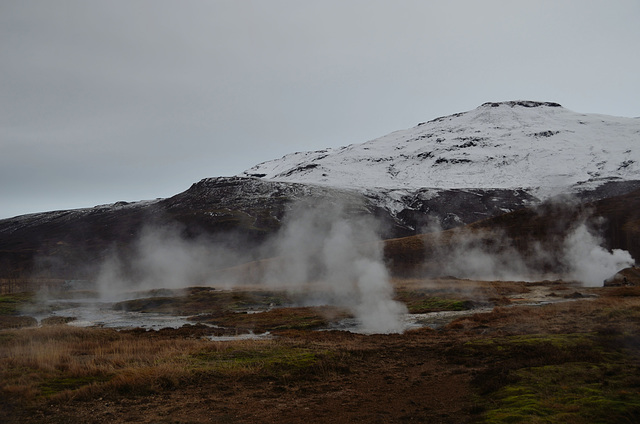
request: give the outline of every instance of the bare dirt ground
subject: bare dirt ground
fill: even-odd
[[[339,331],[286,330],[274,332],[277,346],[315,352],[322,358],[307,366],[277,364],[239,372],[216,369],[190,369],[162,384],[152,384],[142,389],[128,389],[124,386],[114,389],[70,390],[50,396],[37,395],[29,401],[16,400],[5,386],[0,409],[0,421],[7,423],[323,423],[396,423],[549,422],[637,422],[640,417],[640,378],[633,377],[640,368],[640,292],[635,288],[606,288],[584,289],[558,282],[528,283],[488,283],[461,281],[452,297],[481,299],[486,305],[495,304],[486,311],[463,315],[437,330],[424,328],[391,335],[365,335]],[[182,329],[135,333],[136,338],[147,338],[154,343],[170,340],[199,340],[195,329]],[[424,289],[424,282],[407,280],[395,283],[402,292]],[[528,374],[541,375],[550,370],[556,380],[531,382]],[[429,283],[429,290],[440,295],[450,281]],[[251,352],[251,343],[236,347],[230,342],[231,351]],[[225,342],[200,341],[211,348],[224,349]],[[0,334],[0,346],[10,344],[13,337]],[[567,401],[555,388],[573,396]],[[185,352],[193,357],[203,358],[201,350],[196,354]],[[594,382],[588,375],[597,375]]]

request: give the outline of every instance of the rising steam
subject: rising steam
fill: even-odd
[[[368,333],[391,333],[404,331],[403,315],[407,313],[406,307],[393,299],[393,289],[383,258],[383,246],[378,235],[376,223],[364,214],[347,213],[341,206],[325,205],[297,205],[284,219],[280,231],[257,249],[229,249],[225,243],[205,238],[186,237],[179,226],[147,227],[142,231],[136,243],[124,252],[115,250],[103,263],[97,281],[101,294],[109,297],[129,291],[157,288],[182,288],[199,285],[233,288],[248,284],[258,284],[265,288],[286,290],[303,305],[329,305],[347,308],[360,324],[360,331]],[[628,252],[620,250],[609,251],[602,247],[602,241],[585,219],[569,225],[568,236],[554,242],[553,249],[532,240],[525,251],[497,229],[490,232],[459,230],[439,231],[434,225],[429,230],[430,249],[425,266],[430,267],[430,273],[476,279],[532,281],[541,277],[544,269],[562,270],[564,278],[576,280],[590,286],[597,286],[621,269],[635,263]],[[256,263],[255,258],[270,258]]]
[[[566,236],[562,238],[562,234],[557,234],[561,241],[555,240],[548,241],[546,246],[539,241],[529,240],[526,252],[515,247],[512,240],[499,230],[481,231],[471,231],[465,228],[450,230],[446,232],[437,232],[437,225],[431,224],[427,265],[430,274],[451,275],[461,278],[488,280],[506,280],[533,281],[555,276],[577,281],[587,286],[602,286],[604,281],[622,269],[633,265],[635,261],[627,251],[616,249],[610,251],[603,247],[603,239],[598,236],[594,226],[589,224],[598,221],[584,218],[569,226]]]
[[[569,270],[569,277],[575,280],[579,281],[588,286],[602,286],[605,279],[609,278],[622,269],[632,266],[635,262],[629,252],[620,249],[616,249],[609,251],[602,247],[602,239],[591,231],[585,222],[581,222],[570,235],[566,238],[565,242],[564,257]]]
[[[403,332],[402,315],[407,312],[403,304],[393,300],[393,290],[382,256],[382,248],[374,222],[366,218],[348,219],[342,208],[335,206],[308,205],[296,207],[285,219],[281,230],[261,248],[240,253],[228,249],[222,244],[206,239],[187,239],[177,226],[145,228],[128,254],[114,251],[103,263],[96,282],[103,297],[113,298],[123,292],[156,288],[183,288],[196,285],[210,285],[232,288],[247,284],[247,279],[237,273],[221,271],[243,262],[249,262],[258,257],[276,257],[260,268],[259,275],[251,281],[273,289],[285,289],[306,305],[332,305],[347,308],[360,323],[360,331],[371,333]]]
[[[273,242],[274,251],[285,260],[273,262],[266,272],[265,281],[268,285],[286,285],[291,292],[307,294],[307,301],[347,307],[360,322],[362,331],[387,333],[403,331],[401,316],[407,311],[404,305],[393,300],[393,291],[388,272],[383,262],[382,246],[376,233],[374,223],[365,218],[348,220],[340,207],[326,206],[313,208],[301,208],[291,215],[283,230]]]
[[[248,255],[240,255],[227,248],[224,243],[204,238],[186,238],[178,225],[145,226],[130,251],[120,251],[113,249],[102,263],[96,280],[98,291],[103,299],[116,299],[128,292],[161,288],[178,289],[192,286],[209,284],[215,276],[218,269],[230,266],[241,262],[250,260]]]

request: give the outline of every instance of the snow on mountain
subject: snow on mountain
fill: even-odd
[[[523,188],[544,198],[558,189],[574,186],[594,187],[611,180],[640,180],[640,119],[577,113],[566,109],[556,103],[524,101],[486,103],[471,111],[438,118],[367,142],[333,149],[295,153],[256,165],[240,175],[277,181],[324,185],[365,190],[380,189],[390,194],[388,199],[423,188],[448,189],[514,189]]]

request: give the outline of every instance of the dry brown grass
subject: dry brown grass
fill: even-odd
[[[190,378],[199,366],[193,360],[204,348],[208,353],[232,349],[245,349],[250,345],[254,350],[256,346],[276,343],[268,340],[263,342],[237,341],[218,343],[195,339],[144,337],[102,329],[76,328],[68,326],[47,327],[17,330],[6,330],[0,333],[0,398],[26,401],[35,399],[40,396],[50,396],[61,399],[90,395],[96,392],[141,393],[178,385],[180,381]],[[213,368],[210,362],[206,367]]]
[[[518,281],[481,281],[451,277],[441,277],[439,278],[393,278],[391,282],[396,291],[424,291],[434,295],[443,294],[458,294],[463,296],[469,300],[485,299],[494,297],[509,296],[526,293],[530,291],[526,282]]]
[[[344,368],[344,357],[330,352],[320,344],[297,338],[256,340],[239,340],[220,342],[153,332],[119,332],[114,330],[65,326],[49,326],[40,328],[0,330],[0,422],[3,413],[16,406],[20,408],[27,404],[37,404],[46,399],[48,403],[63,402],[75,399],[89,400],[103,397],[142,396],[192,385],[203,379],[224,379],[234,381],[247,378],[266,378],[271,380],[307,379],[336,372]]]
[[[592,422],[588,418],[572,421],[572,416],[583,412],[582,398],[585,388],[594,391],[602,406],[589,406],[600,413],[615,405],[619,410],[608,422],[620,422],[619,417],[640,416],[640,380],[635,376],[640,366],[640,290],[632,287],[583,289],[566,283],[475,282],[468,280],[447,279],[427,280],[393,280],[396,289],[443,297],[458,295],[513,297],[512,307],[498,306],[489,312],[465,316],[441,330],[417,329],[401,334],[369,336],[339,331],[310,331],[296,321],[311,316],[307,310],[289,310],[294,325],[287,325],[277,333],[277,339],[217,342],[196,338],[209,334],[200,326],[154,331],[77,328],[64,325],[34,328],[0,330],[0,423],[6,417],[20,417],[10,422],[38,421],[36,410],[57,417],[45,422],[86,421],[99,409],[116,415],[127,401],[128,422],[137,420],[139,404],[163,410],[146,422],[158,422],[186,400],[192,405],[200,401],[199,422],[211,420],[210,399],[214,398],[225,415],[246,413],[248,398],[270,403],[287,395],[291,405],[309,405],[321,412],[343,413],[344,405],[340,402],[327,406],[329,400],[346,392],[355,400],[369,402],[352,415],[365,413],[382,399],[389,399],[390,386],[397,395],[393,402],[399,405],[393,418],[405,416],[403,401],[409,398],[416,404],[411,416],[422,417],[421,401],[430,386],[437,392],[465,390],[465,403],[473,397],[479,406],[472,412],[459,412],[456,418],[482,417],[500,422],[508,414],[530,417],[548,410],[574,414],[548,422]],[[540,306],[526,306],[517,300],[529,301],[532,296],[557,301],[579,292],[588,297]],[[297,409],[296,420],[282,420],[279,412],[272,412],[269,419],[246,418],[245,422],[301,422]],[[282,309],[267,317],[272,324],[284,317],[288,310]],[[441,411],[433,405],[432,415],[424,415],[423,422],[434,422]],[[453,399],[450,407],[458,407],[460,399]],[[107,416],[101,422],[109,422],[115,415]],[[236,314],[250,319],[253,314]],[[164,405],[170,397],[176,403]],[[455,380],[455,385],[442,388]]]
[[[464,330],[486,334],[494,334],[498,333],[511,334],[560,333],[584,333],[595,332],[604,327],[618,328],[622,331],[640,331],[640,297],[611,297],[607,296],[595,299],[591,298],[567,302],[563,302],[540,306],[496,307],[489,313],[480,313],[458,319],[448,325],[448,330]]]

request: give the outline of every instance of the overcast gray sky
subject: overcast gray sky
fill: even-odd
[[[86,207],[123,200],[129,201],[173,196],[204,177],[235,175],[257,163],[294,152],[363,142],[438,116],[469,110],[489,101],[525,99],[558,102],[571,110],[632,117],[640,116],[640,1],[636,0],[437,0],[237,1],[87,0],[69,1],[0,0],[0,218],[40,211]]]

